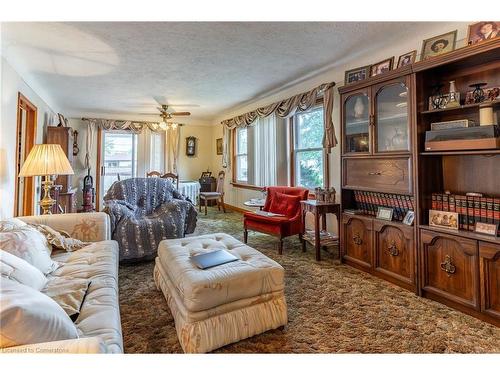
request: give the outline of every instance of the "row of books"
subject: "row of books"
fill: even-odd
[[[394,210],[393,215],[393,219],[402,221],[408,211],[410,210],[414,211],[414,197],[406,195],[372,192],[354,190],[354,196],[356,204],[356,208],[366,215],[376,215],[379,206],[393,208]]]
[[[493,224],[500,224],[500,197],[484,197],[439,193],[433,193],[431,196],[431,209],[436,210],[459,213],[459,229],[473,231],[477,222]]]

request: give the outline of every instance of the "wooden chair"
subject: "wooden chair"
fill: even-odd
[[[168,179],[169,180],[175,185],[177,190],[178,190],[179,186],[179,178],[177,174],[172,173],[168,172],[170,173],[166,173],[160,176],[162,178]]]
[[[217,180],[216,191],[214,192],[200,192],[199,197],[199,210],[201,213],[202,205],[202,200],[204,200],[205,210],[205,215],[207,215],[207,202],[210,200],[216,200],[219,212],[222,205],[223,212],[226,213],[224,201],[224,186],[225,172],[221,170],[218,174]]]
[[[157,171],[153,171],[146,173],[146,177],[161,177],[161,173]]]

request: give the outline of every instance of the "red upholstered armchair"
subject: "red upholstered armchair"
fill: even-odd
[[[246,212],[244,215],[244,242],[247,243],[248,237],[248,230],[251,230],[279,237],[279,254],[282,254],[283,248],[283,238],[297,234],[301,235],[302,227],[302,219],[300,203],[301,200],[306,200],[308,196],[308,190],[304,188],[276,186],[267,188],[267,197],[263,211],[285,215],[281,216],[268,217],[257,214],[253,212]]]

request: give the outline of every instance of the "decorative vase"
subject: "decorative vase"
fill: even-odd
[[[359,96],[356,100],[354,107],[354,117],[357,118],[362,118],[364,113],[365,107],[361,98]]]

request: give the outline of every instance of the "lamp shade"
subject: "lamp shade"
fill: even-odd
[[[31,150],[22,167],[19,174],[20,177],[42,176],[53,175],[70,175],[75,174],[68,159],[60,145],[56,144],[36,144]]]

